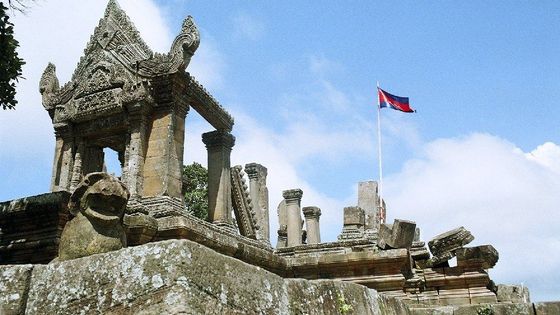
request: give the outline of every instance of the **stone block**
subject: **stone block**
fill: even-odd
[[[155,236],[157,232],[158,226],[157,221],[154,217],[139,213],[132,215],[124,215],[123,222],[127,239],[127,246],[134,246],[144,244],[150,242]]]
[[[485,287],[469,287],[469,295],[471,302],[471,304],[480,304],[497,303],[497,301],[496,294],[491,291]]]
[[[378,237],[378,245],[381,249],[385,249],[388,248],[386,241],[391,238],[392,229],[390,224],[381,224],[379,228]]]
[[[454,308],[451,306],[440,306],[438,307],[428,307],[430,308],[422,307],[417,307],[411,308],[411,314],[414,315],[454,315]]]
[[[433,257],[429,260],[428,265],[431,266],[440,266],[456,255],[455,252],[458,249],[471,242],[474,238],[470,232],[463,227],[460,227],[438,235],[428,242],[428,245]]]
[[[437,256],[444,253],[453,251],[460,248],[474,240],[474,238],[470,232],[463,227],[460,227],[441,234],[434,237],[428,244],[432,255]]]
[[[389,225],[383,224],[380,226],[379,237],[379,244],[381,248],[410,248],[412,245],[415,236],[416,226],[415,222],[404,220],[395,219],[390,229]]]
[[[363,209],[359,207],[345,207],[344,210],[344,225],[350,225],[358,227],[363,227],[365,223],[365,214]]]
[[[560,314],[560,302],[556,301],[558,302],[544,302],[534,303],[534,307],[536,314],[534,315],[555,315]]]
[[[410,249],[411,256],[413,260],[418,261],[422,260],[426,260],[430,258],[430,254],[426,246],[425,247],[425,242],[415,241],[414,241]]]
[[[469,290],[465,288],[466,289],[451,289],[439,290],[439,300],[441,305],[454,305],[469,304],[470,302]]]
[[[497,284],[497,298],[499,302],[520,303],[530,303],[530,296],[528,288],[524,286],[518,285],[509,285]]]
[[[470,305],[454,306],[454,315],[474,315],[481,314],[504,315],[535,315],[532,304],[492,304]]]
[[[499,255],[496,249],[491,245],[483,245],[474,247],[466,248],[461,248],[455,251],[457,258],[457,267],[473,268],[477,268],[488,269],[493,268],[499,259]]]
[[[68,204],[71,194],[65,191],[60,191],[8,201],[0,203],[0,264],[48,263],[57,256],[61,232],[69,218]]]
[[[344,220],[342,233],[338,237],[339,240],[347,240],[363,238],[364,234],[365,214],[363,209],[359,207],[351,206],[353,207],[344,207]]]

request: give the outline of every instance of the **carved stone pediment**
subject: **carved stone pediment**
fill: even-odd
[[[104,14],[89,41],[70,81],[60,88],[53,63],[48,65],[41,79],[40,86],[44,106],[55,123],[81,122],[124,112],[124,106],[135,102],[145,104],[152,100],[151,80],[162,75],[184,72],[200,42],[200,34],[190,15],[183,23],[180,34],[175,39],[168,53],[154,54],[142,39],[133,24],[115,0],[110,0]]]

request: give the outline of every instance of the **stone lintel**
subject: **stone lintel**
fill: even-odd
[[[321,215],[321,209],[317,207],[313,206],[309,206],[307,207],[303,207],[302,210],[304,215],[306,219],[310,219],[314,218],[319,219],[319,218]]]
[[[266,177],[267,175],[267,168],[260,164],[256,163],[249,163],[245,165],[245,171],[250,179],[257,179],[260,177]]]
[[[287,203],[291,203],[300,202],[303,194],[303,191],[300,189],[292,189],[290,190],[284,190],[282,194]]]

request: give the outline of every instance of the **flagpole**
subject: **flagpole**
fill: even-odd
[[[379,81],[377,81],[377,92],[378,108],[377,106],[378,112],[377,120],[378,124],[378,151],[379,173],[379,194],[380,206],[381,206],[383,201],[382,196],[383,179],[382,166],[382,155],[381,134],[381,121],[380,116],[381,116],[380,112],[381,106],[380,108],[379,89]]]

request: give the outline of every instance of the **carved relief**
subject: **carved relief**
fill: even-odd
[[[48,111],[51,111],[56,104],[52,101],[56,99],[56,94],[60,89],[59,85],[59,81],[56,75],[56,69],[55,64],[49,63],[43,73],[40,80],[39,86],[39,90],[42,96],[42,100],[44,108]]]
[[[126,236],[123,226],[123,217],[127,202],[130,195],[126,187],[116,178],[105,173],[99,172],[89,174],[82,180],[70,198],[69,210],[75,217],[67,223],[62,233],[59,248],[59,260],[67,260],[115,250],[126,247]]]
[[[241,235],[255,239],[261,239],[259,232],[260,228],[258,225],[256,214],[253,209],[247,185],[243,177],[244,173],[242,170],[242,166],[238,165],[231,168],[232,196],[232,202],[236,219]]]
[[[189,16],[184,20],[180,34],[176,37],[172,45],[169,53],[165,54],[156,53],[151,58],[143,60],[138,63],[138,73],[143,76],[154,76],[168,73],[183,72],[189,64],[191,59],[198,47],[200,42],[200,34],[191,16]]]

